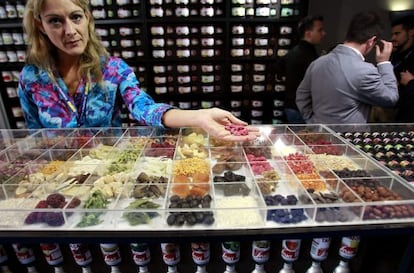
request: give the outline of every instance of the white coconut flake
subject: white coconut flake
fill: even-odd
[[[218,226],[225,227],[232,227],[255,226],[259,226],[263,225],[263,221],[262,217],[257,209],[258,204],[254,198],[250,196],[230,196],[232,197],[227,197],[216,200],[216,222]],[[253,209],[247,209],[249,208],[255,208]]]

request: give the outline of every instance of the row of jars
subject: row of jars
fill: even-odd
[[[197,267],[196,273],[205,273],[210,261],[210,257],[216,254],[220,255],[225,267],[225,273],[236,273],[236,267],[241,257],[241,241],[224,241],[220,243],[221,247],[218,253],[210,250],[210,243],[206,241],[190,242],[192,260]],[[72,257],[64,257],[61,246],[56,243],[41,243],[40,248],[47,265],[53,268],[55,273],[64,273],[65,260],[74,260],[77,266],[81,267],[83,273],[92,273],[91,265],[94,258],[90,246],[84,243],[70,243],[69,246]],[[12,254],[0,244],[0,263],[3,272],[11,273],[8,263],[10,255],[15,255],[18,261],[28,272],[37,273],[38,258],[35,254],[34,246],[15,242],[12,246]],[[356,256],[360,240],[359,236],[341,237],[340,249],[334,249],[339,255],[340,260],[333,272],[337,273],[350,272],[349,261]],[[294,273],[293,265],[299,258],[302,239],[284,239],[281,243],[280,257],[283,263],[282,268],[276,272],[283,273]],[[312,260],[312,264],[306,272],[311,273],[322,272],[321,263],[327,259],[331,246],[331,237],[326,237],[312,239],[309,255]],[[179,265],[183,263],[181,244],[168,242],[160,244],[162,261],[157,261],[158,265],[162,264],[168,267],[168,273],[177,273]],[[148,273],[148,266],[154,258],[151,254],[155,249],[146,243],[131,243],[128,248],[133,261],[140,273]],[[265,264],[270,260],[271,250],[271,242],[266,240],[251,242],[251,257],[254,267],[252,272],[265,273]],[[120,245],[113,243],[100,243],[99,248],[104,262],[110,269],[110,273],[120,273],[123,260]]]

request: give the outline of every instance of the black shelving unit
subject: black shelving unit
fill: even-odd
[[[11,128],[25,128],[25,123],[19,100],[17,94],[18,75],[24,63],[26,46],[25,44],[21,22],[22,11],[18,12],[18,9],[17,2],[13,5],[7,1],[1,5],[5,13],[1,13],[0,24],[1,28],[0,35],[0,72],[2,76],[0,80],[0,92],[3,103],[3,108],[7,116],[8,123]]]

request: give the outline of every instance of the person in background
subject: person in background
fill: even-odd
[[[401,123],[405,123],[409,122],[410,123],[414,122],[414,62],[411,69],[404,71],[400,72],[400,84],[404,87],[400,91],[400,98],[397,105],[397,113],[395,121]]]
[[[323,16],[307,16],[300,21],[297,28],[300,39],[299,43],[288,52],[280,61],[277,65],[277,75],[285,77],[286,90],[285,93],[284,113],[288,122],[291,123],[305,123],[296,105],[296,91],[305,74],[306,70],[310,63],[319,57],[317,52],[315,46],[320,44],[326,35],[323,24]]]
[[[397,105],[397,112],[395,120],[397,122],[414,122],[414,83],[413,79],[414,67],[414,15],[403,17],[394,21],[392,25],[392,39],[394,50],[393,54],[391,56],[391,61],[394,67],[394,72],[399,82],[399,90],[400,98]]]
[[[40,128],[121,127],[121,102],[125,103],[134,119],[141,125],[161,127],[201,127],[212,136],[220,139],[232,141],[243,141],[255,139],[258,133],[257,128],[248,126],[248,135],[240,136],[232,135],[224,126],[232,124],[246,126],[247,124],[233,116],[230,112],[217,108],[194,110],[181,110],[164,103],[155,103],[147,93],[140,89],[138,80],[132,69],[122,59],[110,56],[96,35],[93,17],[89,9],[88,0],[27,0],[23,21],[24,29],[27,35],[28,47],[26,64],[20,74],[18,92],[28,128],[35,129]]]
[[[400,73],[404,71],[413,66],[414,62],[414,15],[410,16],[406,16],[398,19],[392,22],[392,36],[393,52],[390,59],[394,67],[394,71],[398,81],[400,81]]]
[[[341,124],[348,123],[367,123],[372,104],[384,107],[393,107],[398,101],[398,93],[397,82],[393,71],[393,67],[389,60],[392,50],[392,43],[378,38],[383,29],[380,17],[375,12],[365,11],[357,14],[353,17],[348,28],[344,43],[338,45],[330,52],[311,63],[297,91],[296,103],[303,117],[307,123]],[[375,47],[377,67],[365,61],[365,56]]]
[[[393,51],[390,60],[394,67],[394,72],[398,82],[399,82],[400,101],[397,106],[397,108],[388,108],[373,107],[370,121],[375,122],[400,122],[406,119],[397,118],[395,114],[399,111],[398,108],[407,104],[403,101],[400,100],[407,97],[405,96],[401,96],[401,92],[405,93],[406,85],[402,84],[400,74],[405,71],[414,64],[414,16],[403,16],[405,17],[398,18],[391,23],[391,34],[392,32],[391,40],[393,44]]]

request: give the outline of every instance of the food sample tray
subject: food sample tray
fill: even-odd
[[[163,130],[150,127],[72,129],[43,129],[31,132],[20,138],[8,137],[9,144],[0,153],[1,190],[0,195],[0,230],[6,231],[15,230],[38,231],[48,230],[79,231],[143,231],[280,229],[301,227],[362,226],[372,224],[414,224],[414,188],[347,138],[339,128],[320,125],[264,125],[259,127],[261,134],[257,140],[244,143],[232,143],[216,140],[197,128],[186,128]]]
[[[391,171],[405,180],[413,184],[414,182],[414,124],[407,124],[395,123],[393,124],[366,124],[332,125],[328,126],[342,138],[356,147],[368,156],[372,158]]]

